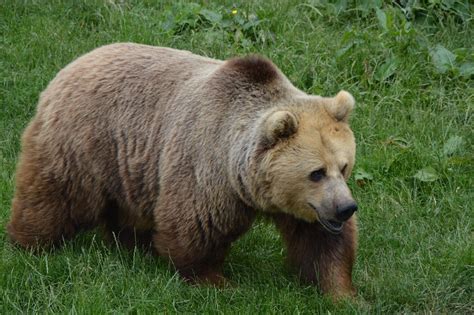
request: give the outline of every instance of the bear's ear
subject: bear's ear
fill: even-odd
[[[343,90],[335,96],[329,104],[327,104],[326,108],[330,115],[338,121],[342,121],[347,122],[349,115],[353,109],[355,104],[355,100],[351,94]]]
[[[263,126],[261,143],[265,149],[271,148],[272,147],[281,140],[288,138],[292,135],[296,133],[298,128],[298,121],[295,115],[288,111],[281,110],[274,112],[267,116],[263,123]]]

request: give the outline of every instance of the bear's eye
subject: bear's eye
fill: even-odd
[[[345,175],[347,167],[347,163],[346,163],[341,170],[341,172],[344,176]]]
[[[325,168],[324,170],[323,168],[314,171],[310,173],[309,178],[310,180],[314,182],[318,182],[324,178],[326,174]]]

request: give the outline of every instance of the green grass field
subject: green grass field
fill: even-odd
[[[424,7],[410,0],[405,7],[380,5],[378,1],[341,1],[253,1],[238,5],[231,1],[205,1],[198,3],[171,1],[52,1],[0,0],[0,313],[182,313],[352,313],[365,312],[384,313],[407,312],[474,313],[473,179],[474,30],[472,26],[473,10],[468,1],[423,1]],[[132,253],[105,245],[100,235],[92,233],[82,235],[59,250],[35,255],[10,246],[5,234],[14,188],[14,176],[22,131],[34,113],[39,94],[59,70],[74,59],[98,46],[113,42],[134,42],[189,50],[195,53],[221,59],[251,53],[265,54],[277,64],[296,86],[309,93],[330,96],[345,88],[355,96],[358,104],[351,121],[358,145],[357,161],[350,185],[359,204],[360,235],[358,257],[354,272],[358,295],[354,300],[334,304],[317,293],[314,288],[300,283],[284,265],[285,252],[274,227],[259,219],[251,232],[235,243],[225,265],[225,273],[236,285],[231,288],[192,287],[183,283],[165,261],[136,251]]]

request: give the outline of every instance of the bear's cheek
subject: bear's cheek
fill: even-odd
[[[308,208],[304,207],[306,208],[293,209],[289,214],[290,214],[299,219],[301,219],[307,222],[312,223],[318,220],[318,216],[316,212],[312,209]]]

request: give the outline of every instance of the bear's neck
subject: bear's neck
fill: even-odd
[[[229,154],[228,174],[230,183],[238,196],[246,205],[255,209],[259,209],[260,208],[257,203],[252,188],[255,185],[254,180],[254,175],[257,171],[256,156],[258,132],[255,121],[249,121],[245,126],[241,126],[237,132],[235,133]]]

